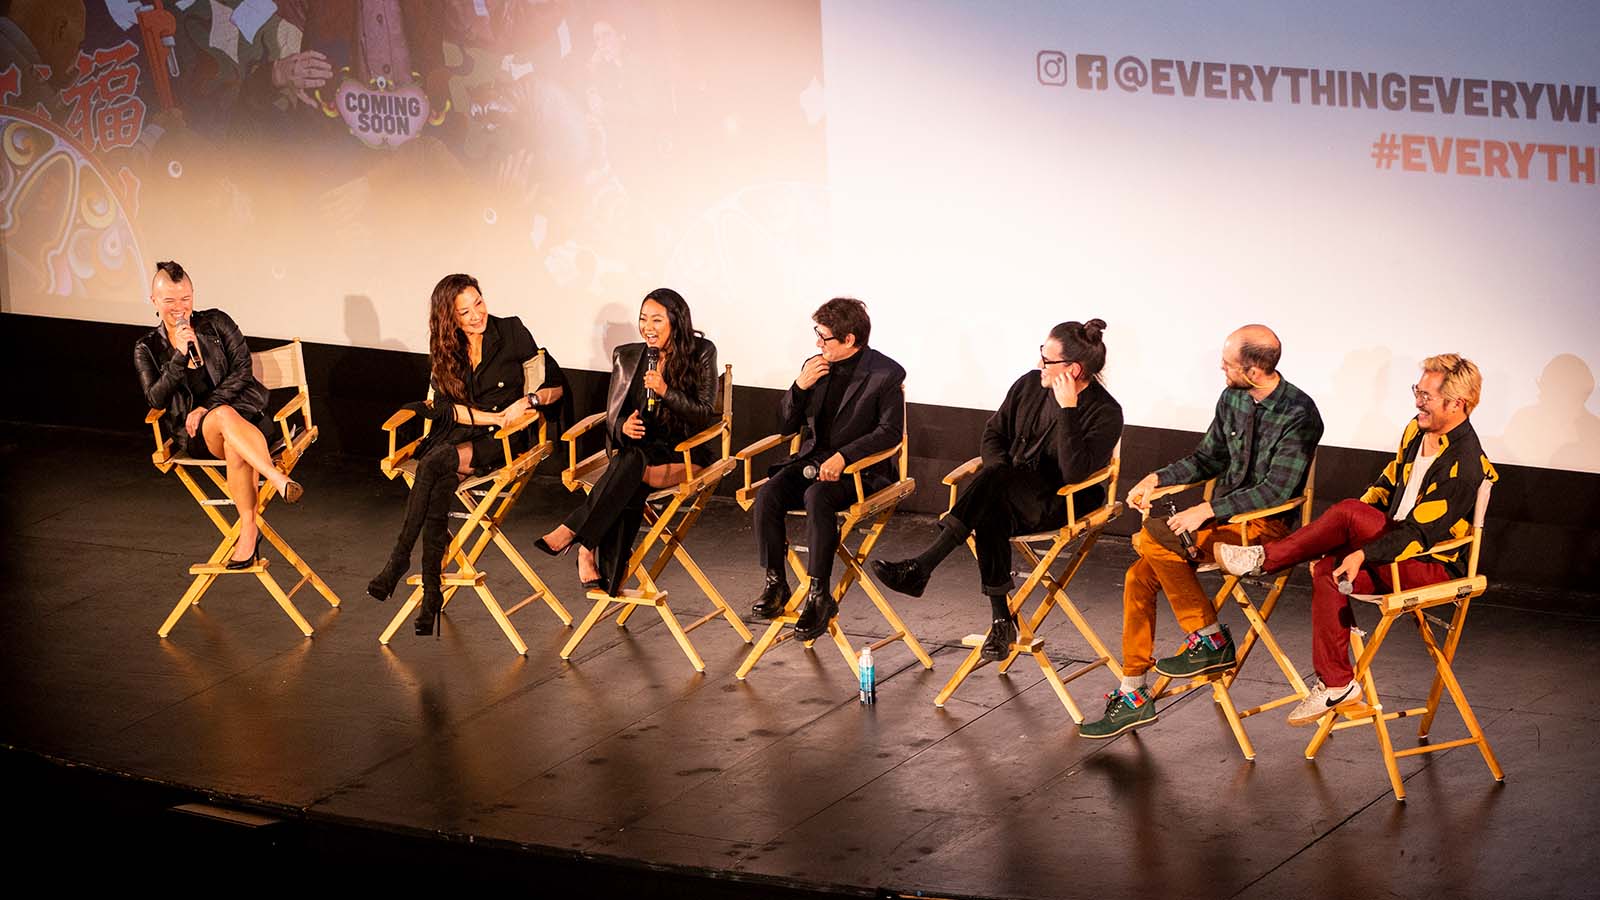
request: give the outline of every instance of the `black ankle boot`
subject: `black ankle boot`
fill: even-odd
[[[766,620],[771,620],[782,614],[789,598],[791,591],[782,568],[766,569],[764,586],[762,591],[752,606],[752,613],[755,617]]]
[[[889,561],[873,560],[870,565],[873,573],[883,585],[897,592],[910,597],[921,597],[926,588],[930,574],[922,565],[916,557],[900,561]]]
[[[987,637],[982,646],[980,653],[981,658],[993,662],[1001,662],[1009,656],[1011,645],[1016,641],[1018,634],[1018,624],[1014,617],[994,618]]]
[[[826,632],[829,624],[838,612],[838,605],[824,583],[817,579],[813,579],[806,598],[802,606],[794,627],[795,638],[805,641],[813,641]]]

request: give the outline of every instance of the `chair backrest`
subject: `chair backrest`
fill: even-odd
[[[545,350],[542,348],[537,351],[535,355],[523,363],[524,385],[524,394],[530,394],[539,389],[544,384],[546,375],[545,356]]]
[[[1482,541],[1482,536],[1487,508],[1489,503],[1493,482],[1486,478],[1480,484],[1476,497],[1473,521],[1472,543],[1469,555],[1468,572],[1468,577],[1476,577],[1478,564]]]
[[[909,446],[909,408],[906,399],[906,387],[902,381],[902,406],[903,428],[898,457],[898,464],[899,480],[904,481],[908,476]]]
[[[716,403],[716,410],[720,415],[722,424],[721,447],[721,458],[726,459],[731,455],[731,444],[733,429],[733,380],[731,364],[724,364],[724,372],[720,375]]]
[[[298,388],[303,394],[308,391],[301,341],[297,338],[285,345],[251,354],[252,371],[255,378],[271,390],[292,387]]]

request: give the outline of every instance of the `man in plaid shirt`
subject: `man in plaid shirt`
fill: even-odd
[[[1148,682],[1148,670],[1179,678],[1227,670],[1235,663],[1235,648],[1227,628],[1217,623],[1215,608],[1196,577],[1195,564],[1208,561],[1217,538],[1237,541],[1238,526],[1223,528],[1232,515],[1282,505],[1303,491],[1310,463],[1324,428],[1314,401],[1277,372],[1282,347],[1276,335],[1264,325],[1249,325],[1232,332],[1224,343],[1221,364],[1227,385],[1217,403],[1212,423],[1193,453],[1143,478],[1127,495],[1128,504],[1148,513],[1151,492],[1159,487],[1217,479],[1210,498],[1166,518],[1152,517],[1132,542],[1140,557],[1127,571],[1124,587],[1123,679],[1117,690],[1108,694],[1104,718],[1080,726],[1081,736],[1106,739],[1157,720]],[[1181,626],[1189,633],[1184,651],[1158,661],[1152,658],[1157,591],[1164,591]],[[1289,532],[1294,510],[1245,524],[1250,544],[1279,540]],[[1192,539],[1192,557],[1181,545],[1184,535]]]

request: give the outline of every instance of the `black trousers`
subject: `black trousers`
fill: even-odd
[[[812,460],[804,459],[788,463],[773,473],[757,493],[753,509],[759,556],[762,565],[769,570],[783,570],[787,546],[785,516],[788,511],[803,508],[807,514],[807,574],[824,587],[831,587],[831,575],[839,538],[837,514],[857,501],[853,477],[831,482],[807,479],[803,473],[804,467]],[[887,485],[887,479],[880,475],[863,475],[863,489],[869,494]]]
[[[1066,522],[1065,502],[1055,494],[1059,487],[1048,484],[1031,470],[1006,466],[985,466],[969,480],[943,524],[964,539],[969,534],[974,536],[982,586],[986,595],[1008,592],[1012,586],[1010,537],[1059,527]]]
[[[642,524],[646,499],[653,489],[642,481],[648,459],[645,450],[638,446],[629,446],[618,451],[581,505],[568,516],[564,524],[574,532],[578,543],[596,552],[598,569],[608,592],[615,594],[621,587],[635,538]]]

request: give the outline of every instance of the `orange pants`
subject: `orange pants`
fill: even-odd
[[[1140,557],[1127,571],[1124,584],[1123,671],[1128,676],[1142,675],[1152,668],[1157,592],[1164,591],[1179,623],[1186,633],[1198,631],[1216,622],[1216,607],[1199,582],[1194,565],[1182,556],[1168,549],[1142,530],[1133,537],[1133,545]],[[1211,561],[1214,543],[1238,544],[1241,540],[1239,526],[1213,524],[1192,533],[1202,561]],[[1251,544],[1264,544],[1285,536],[1289,529],[1283,521],[1273,520],[1252,520],[1244,525]]]

